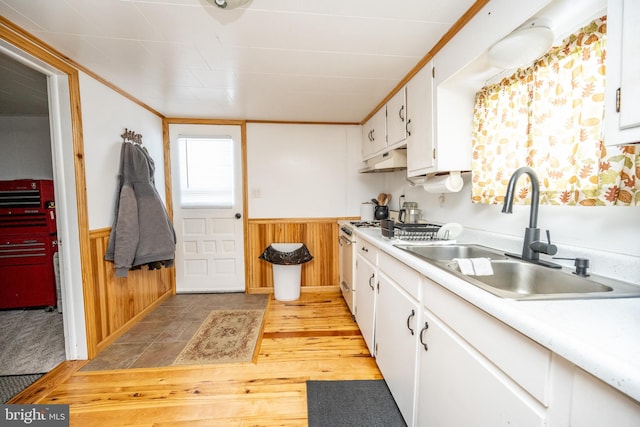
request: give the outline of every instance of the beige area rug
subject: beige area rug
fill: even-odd
[[[174,361],[173,365],[186,365],[226,363],[251,362],[257,349],[257,344],[262,330],[264,310],[256,309],[248,310],[216,310],[212,311],[186,346]]]

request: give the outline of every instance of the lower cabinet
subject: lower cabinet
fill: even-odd
[[[640,403],[624,395],[617,390],[586,372],[576,367],[574,373],[572,384],[570,425],[588,427],[612,426],[621,427],[636,427],[640,425]]]
[[[376,266],[370,262],[359,253],[356,260],[356,272],[355,276],[356,290],[355,294],[356,298],[356,309],[355,318],[367,346],[371,355],[375,354],[374,348],[375,340],[374,330],[375,326],[376,294]]]
[[[417,417],[416,426],[545,426],[544,411],[498,369],[446,325],[425,309],[422,314],[422,327],[419,333],[420,344]]]
[[[418,329],[419,307],[418,302],[401,289],[396,283],[383,272],[379,272],[378,283],[377,307],[375,320],[376,342],[376,362],[385,379],[408,426],[414,426],[415,398],[417,369],[416,338]]]
[[[575,426],[596,427],[613,425],[627,427],[640,426],[640,403],[630,398],[462,298],[373,246],[364,243],[359,249],[356,266],[356,319],[369,350],[373,355],[408,426],[448,427],[485,426],[547,426],[554,427]]]

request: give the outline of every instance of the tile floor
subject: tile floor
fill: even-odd
[[[231,293],[227,294],[184,294],[171,296],[80,370],[89,371],[170,366],[212,310],[229,309],[265,309],[268,303],[269,295]]]

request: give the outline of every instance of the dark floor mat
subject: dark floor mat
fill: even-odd
[[[0,376],[0,400],[3,404],[7,402],[16,395],[25,389],[45,374],[30,374],[28,375],[18,375]]]
[[[307,381],[307,391],[308,423],[309,427],[326,427],[331,426],[354,427],[362,426],[373,427],[406,427],[404,420],[384,380],[351,380],[349,381]]]

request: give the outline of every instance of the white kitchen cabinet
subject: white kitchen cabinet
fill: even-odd
[[[425,169],[424,173],[429,174],[452,171],[467,171],[471,169],[471,145],[473,125],[473,115],[476,92],[485,84],[486,76],[482,77],[477,71],[486,59],[484,55],[489,47],[512,31],[552,1],[550,0],[515,1],[511,0],[491,0],[433,57],[434,74],[433,87],[434,123],[433,164]]]
[[[640,78],[640,34],[637,27],[640,20],[640,3],[636,0],[609,0],[607,16],[607,57],[606,72],[605,123],[605,144],[610,145],[619,145],[640,142]]]
[[[423,305],[439,319],[446,324],[488,360],[497,366],[512,381],[543,405],[547,405],[549,401],[549,373],[551,369],[551,351],[479,309],[436,283],[425,277],[422,284]]]
[[[640,425],[640,403],[637,402],[579,368],[575,368],[571,398],[571,426],[592,427],[610,426],[623,427],[635,427]]]
[[[419,337],[420,343],[417,418],[421,426],[443,425],[460,426],[467,425],[498,426],[502,425],[535,426],[546,425],[549,383],[551,353],[547,350],[428,279],[423,278],[423,309]]]
[[[425,174],[433,170],[435,160],[433,119],[433,82],[432,71],[433,63],[429,62],[407,83],[407,113],[407,176],[411,177]]]
[[[640,425],[640,403],[619,391],[495,317],[389,254],[385,246],[390,244],[365,242],[358,245],[358,289],[367,289],[366,300],[358,324],[402,414],[409,426],[545,426],[552,427],[579,426],[594,427],[614,425],[623,427]]]
[[[375,322],[376,361],[395,400],[408,426],[414,426],[417,365],[417,332],[419,324],[419,304],[416,295],[412,295],[404,289],[419,289],[419,275],[401,263],[381,253],[378,274],[377,300]],[[407,286],[401,286],[400,282]]]
[[[387,146],[386,112],[386,104],[376,112],[363,126],[362,150],[363,160],[365,161],[384,151]]]
[[[355,275],[356,285],[356,309],[355,318],[367,346],[371,355],[375,355],[375,321],[376,299],[377,273],[377,248],[365,242],[363,243],[358,243],[358,254],[356,258],[356,271]]]
[[[406,93],[406,88],[402,88],[386,103],[387,113],[387,143],[389,147],[402,144],[405,140],[407,136],[407,116]]]
[[[421,341],[417,421],[417,426],[541,426],[545,425],[544,412],[523,392],[516,386],[494,365],[480,354],[455,332],[428,311],[424,309],[420,334]]]
[[[434,127],[432,164],[424,170],[426,174],[453,171],[467,171],[471,169],[471,149],[473,114],[476,88],[465,81],[457,78],[437,84],[439,59],[437,55],[434,59],[435,76],[433,89],[434,121]]]

